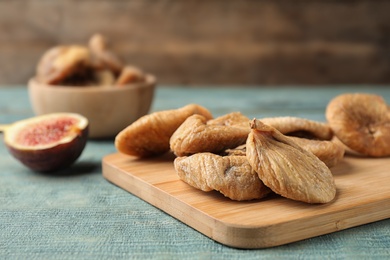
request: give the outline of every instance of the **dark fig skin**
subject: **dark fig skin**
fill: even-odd
[[[45,149],[33,149],[27,150],[17,149],[7,144],[7,148],[14,157],[27,167],[34,171],[41,172],[53,172],[68,167],[74,163],[79,157],[84,149],[88,138],[89,128],[88,126],[81,130],[80,134],[70,141],[66,143],[61,144]]]

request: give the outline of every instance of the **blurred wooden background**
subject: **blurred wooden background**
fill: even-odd
[[[100,32],[109,38],[113,48],[124,60],[156,75],[161,84],[218,84],[239,85],[320,84],[385,84],[390,82],[390,1],[348,0],[212,0],[205,1],[153,0],[0,0],[0,84],[25,84],[28,78],[33,76],[36,64],[43,52],[54,45],[74,43],[86,43],[92,34]]]

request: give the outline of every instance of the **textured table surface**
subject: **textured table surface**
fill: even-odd
[[[101,162],[102,157],[116,151],[112,140],[89,140],[83,154],[73,166],[56,174],[45,174],[32,172],[21,165],[8,153],[1,137],[0,154],[0,259],[148,259],[152,258],[173,259],[264,259],[286,258],[315,259],[319,258],[336,259],[390,259],[390,223],[389,219],[286,245],[268,249],[248,250],[231,248],[217,243],[133,195],[109,183],[102,177]],[[367,92],[381,94],[390,104],[390,88],[361,86],[303,87],[264,88],[206,87],[180,87],[158,86],[156,93],[152,111],[175,108],[191,103],[197,103],[206,107],[216,116],[235,111],[240,111],[249,117],[280,116],[297,116],[324,121],[324,109],[331,98],[343,92]],[[30,105],[26,87],[0,87],[0,124],[10,123],[33,115]]]

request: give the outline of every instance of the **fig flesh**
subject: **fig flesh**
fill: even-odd
[[[4,132],[4,140],[8,149],[13,156],[23,164],[34,171],[45,172],[50,172],[68,167],[78,159],[85,147],[88,136],[88,120],[84,117],[78,114],[72,113],[55,113],[34,117],[16,122],[7,127]]]

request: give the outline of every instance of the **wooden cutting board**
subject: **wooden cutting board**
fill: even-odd
[[[333,202],[323,205],[312,205],[287,199],[276,195],[272,195],[265,199],[246,202],[240,202],[232,201],[216,191],[204,192],[191,187],[178,178],[173,167],[173,155],[169,154],[153,159],[139,159],[117,153],[106,156],[103,160],[103,175],[107,180],[139,197],[162,210],[212,239],[228,246],[242,248],[262,248],[271,247],[321,235],[380,220],[390,218],[390,158],[373,159],[353,157],[349,157],[332,169],[337,187],[337,197]]]

